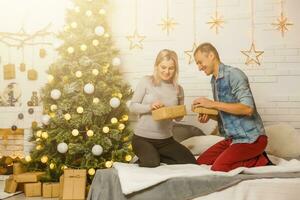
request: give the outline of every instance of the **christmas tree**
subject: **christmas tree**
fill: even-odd
[[[57,181],[65,168],[87,169],[91,181],[96,169],[103,168],[110,168],[114,162],[129,162],[133,157],[131,143],[132,130],[128,126],[128,109],[125,103],[131,98],[132,92],[129,86],[123,79],[118,69],[120,62],[118,51],[114,48],[106,19],[105,0],[73,0],[74,8],[67,10],[66,19],[66,25],[58,37],[64,42],[58,49],[60,57],[48,70],[48,82],[43,88],[41,93],[44,113],[41,126],[33,127],[33,135],[32,140],[35,145],[30,155],[25,158],[28,170],[39,170],[46,171],[46,180]]]

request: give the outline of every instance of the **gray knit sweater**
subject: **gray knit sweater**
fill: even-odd
[[[137,124],[135,128],[135,134],[139,136],[154,139],[163,139],[168,138],[172,136],[171,130],[172,126],[172,120],[165,120],[157,121],[153,120],[151,113],[151,104],[158,100],[162,102],[165,106],[172,106],[182,104],[184,103],[184,95],[182,87],[180,85],[178,90],[173,84],[164,82],[162,81],[159,86],[153,86],[152,80],[150,76],[144,76],[138,84],[132,98],[131,103],[129,108],[131,112],[138,114],[139,118]]]

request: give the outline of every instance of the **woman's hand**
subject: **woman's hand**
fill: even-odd
[[[152,103],[151,106],[151,110],[154,110],[164,107],[164,104],[159,101],[156,101]]]

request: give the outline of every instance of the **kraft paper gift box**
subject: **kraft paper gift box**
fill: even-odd
[[[38,182],[40,179],[45,173],[43,172],[25,172],[27,173],[17,174],[19,175],[14,175],[14,180],[18,183],[29,183]]]
[[[13,163],[13,174],[16,175],[24,173],[25,171],[23,164],[19,162],[15,163]]]
[[[175,119],[173,118],[181,117],[186,115],[186,109],[185,105],[179,105],[177,106],[163,107],[152,111],[152,116],[154,120]]]
[[[6,64],[8,65],[4,65],[3,68],[4,80],[8,80],[17,78],[16,77],[15,66],[14,64]]]
[[[86,174],[86,170],[84,169],[74,170],[76,169],[65,169],[64,172],[63,184],[62,199],[65,200],[83,200],[85,199],[86,183],[87,176]]]
[[[17,189],[18,183],[14,180],[12,176],[9,177],[9,178],[5,180],[5,185],[4,192],[11,193],[15,193]]]
[[[26,183],[24,186],[24,190],[25,190],[24,192],[26,197],[37,197],[41,196],[41,182],[36,182],[38,183]]]
[[[43,183],[42,190],[42,196],[46,198],[54,198],[59,197],[59,186],[60,186],[58,182],[56,183]]]
[[[214,109],[210,109],[198,106],[192,106],[192,111],[196,113],[202,114],[213,115],[215,116],[218,115],[218,111]]]

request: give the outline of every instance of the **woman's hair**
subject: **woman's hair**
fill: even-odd
[[[154,68],[154,72],[152,78],[153,84],[156,86],[160,85],[161,81],[160,76],[159,78],[158,69],[157,71],[158,66],[162,61],[166,60],[170,60],[170,59],[174,62],[175,68],[175,73],[173,77],[172,78],[172,82],[175,87],[178,88],[178,82],[177,84],[178,78],[178,57],[175,51],[174,51],[167,49],[162,49],[158,54],[156,58]]]

